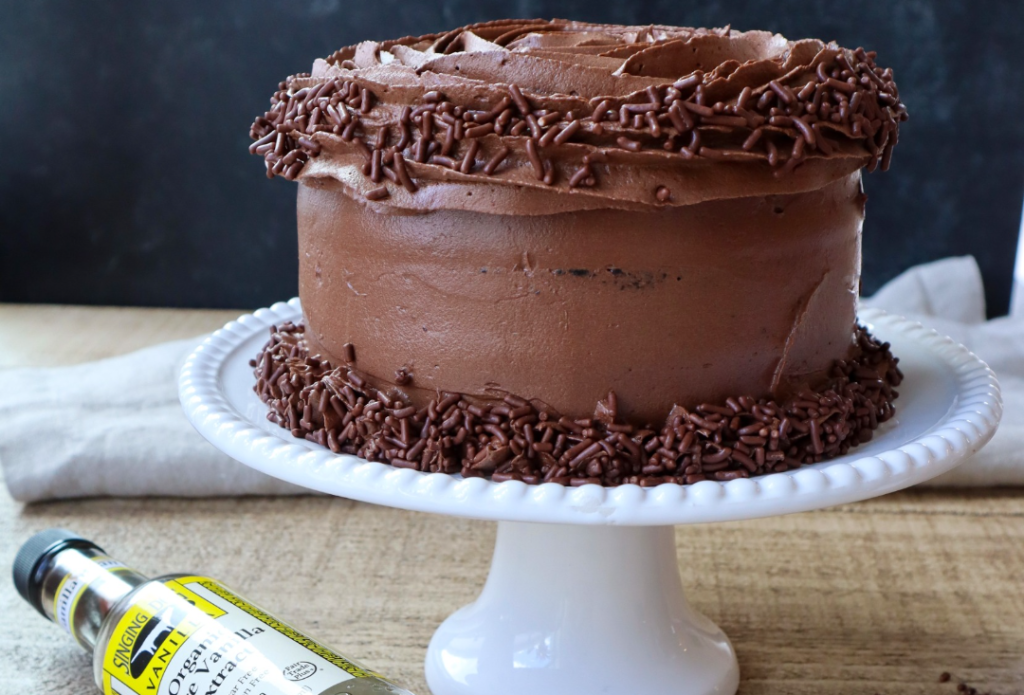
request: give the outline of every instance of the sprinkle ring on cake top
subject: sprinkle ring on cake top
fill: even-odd
[[[356,163],[368,180],[349,180],[351,186],[372,201],[400,194],[402,204],[419,209],[436,202],[429,196],[413,199],[421,186],[484,180],[521,187],[570,189],[600,202],[686,204],[708,199],[732,180],[691,183],[714,162],[768,161],[778,178],[805,166],[837,170],[887,169],[906,113],[890,70],[876,67],[873,52],[848,50],[813,39],[791,42],[776,34],[659,26],[631,27],[555,21],[508,20],[468,26],[447,33],[349,46],[316,63],[311,74],[298,74],[281,83],[270,110],[253,123],[251,151],[265,157],[268,175],[295,179],[308,167],[310,176],[342,163]],[[771,193],[771,183],[757,178],[758,188]],[[692,167],[680,167],[679,160],[695,160]],[[791,183],[781,190],[799,190]]]

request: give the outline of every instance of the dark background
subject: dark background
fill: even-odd
[[[266,180],[261,159],[247,155],[249,123],[266,107],[278,81],[348,43],[445,30],[464,23],[504,17],[561,17],[621,23],[658,23],[774,30],[792,38],[815,37],[878,51],[881,66],[892,66],[912,119],[904,125],[891,172],[866,176],[869,201],[864,243],[864,292],[869,292],[911,264],[955,254],[974,254],[985,272],[990,314],[1006,313],[1024,186],[1024,71],[1020,46],[1024,1],[896,0],[870,3],[755,0],[720,2],[569,0],[564,2],[271,0],[106,0],[0,0],[0,301],[227,307],[256,307],[290,297],[297,291],[293,183]]]

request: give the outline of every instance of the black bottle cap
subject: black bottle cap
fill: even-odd
[[[41,583],[43,579],[41,572],[47,558],[67,548],[90,548],[102,551],[96,544],[68,530],[55,528],[42,531],[33,536],[21,546],[15,558],[13,568],[13,580],[18,594],[44,616],[41,600]]]

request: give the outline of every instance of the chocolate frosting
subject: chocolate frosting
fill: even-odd
[[[444,209],[424,214],[384,214],[351,197],[332,178],[309,181],[298,190],[298,223],[300,292],[311,351],[338,366],[351,366],[376,384],[396,383],[418,406],[444,390],[483,399],[511,394],[543,403],[574,418],[588,413],[611,389],[617,394],[620,414],[636,422],[659,422],[674,404],[690,407],[740,394],[783,399],[805,387],[817,388],[837,359],[846,358],[853,345],[864,201],[858,172],[808,193],[750,197],[636,211],[594,210],[523,217]],[[347,345],[357,346],[354,360],[346,356]]]
[[[268,112],[253,123],[251,151],[265,158],[268,174],[303,179],[331,178],[342,183],[347,194],[373,204],[422,211],[445,209],[528,215],[601,208],[639,209],[687,205],[718,199],[805,192],[844,178],[864,166],[887,168],[906,113],[890,70],[876,67],[873,53],[814,40],[789,41],[777,34],[655,26],[598,25],[558,20],[507,20],[466,26],[446,33],[349,46],[281,84]]]

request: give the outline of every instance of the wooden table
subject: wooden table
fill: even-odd
[[[1024,694],[1024,491],[910,491],[863,503],[773,519],[678,528],[677,543],[688,563],[681,568],[691,601],[729,633],[740,656],[744,694],[844,695],[954,693],[955,687],[936,683],[941,672],[950,671],[984,690]],[[18,544],[37,530],[59,524],[97,540],[110,553],[149,574],[192,570],[217,577],[329,644],[387,674],[415,692],[427,693],[421,666],[429,636],[442,619],[475,596],[485,578],[493,542],[494,525],[317,497],[192,500],[161,499],[68,501],[22,506],[0,491],[0,568],[8,567]],[[0,306],[0,367],[67,363],[93,359],[213,329],[240,312]],[[4,580],[0,585],[0,694],[93,693],[89,659],[58,628],[39,617]]]

